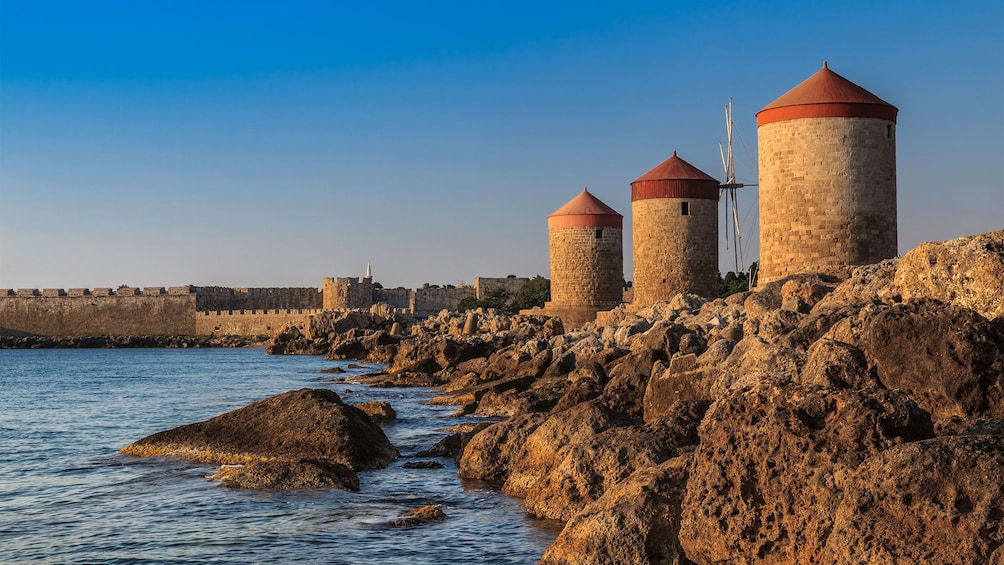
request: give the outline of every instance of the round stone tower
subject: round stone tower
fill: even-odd
[[[675,150],[671,157],[631,183],[632,189],[633,250],[634,264],[634,305],[642,307],[670,299],[680,293],[691,293],[710,298],[718,295],[718,214],[719,182],[677,156]]]
[[[839,267],[868,264],[897,255],[895,128],[898,109],[830,70],[825,62],[822,69],[757,113],[759,170],[760,243],[759,282],[769,282],[793,274],[818,271],[825,272]]]
[[[623,261],[622,216],[584,189],[581,193],[548,217],[550,249],[551,299],[545,306],[545,310],[560,317],[567,327],[577,327],[595,319],[597,312],[614,308],[622,302],[623,290]]]

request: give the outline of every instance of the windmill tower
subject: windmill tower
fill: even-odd
[[[671,157],[631,183],[632,199],[634,274],[634,307],[644,307],[660,301],[667,301],[680,293],[691,293],[710,298],[718,295],[718,218],[719,182],[677,156],[675,150]]]
[[[798,273],[831,270],[838,267],[867,264],[896,256],[897,247],[895,131],[898,109],[834,72],[824,63],[822,69],[757,113],[760,190],[760,281],[767,282]]]

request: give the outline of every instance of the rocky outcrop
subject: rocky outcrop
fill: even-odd
[[[445,312],[414,326],[404,337],[384,335],[379,327],[358,327],[317,340],[293,336],[289,343],[306,352],[331,344],[330,356],[353,355],[390,366],[388,374],[360,377],[375,387],[424,383],[442,388],[433,403],[460,406],[455,413],[507,419],[449,436],[419,456],[458,458],[459,476],[493,481],[506,492],[524,498],[529,513],[568,523],[541,563],[723,563],[1004,562],[1004,511],[1001,507],[1004,420],[1004,321],[1000,280],[1004,280],[1004,231],[919,247],[902,258],[828,273],[799,274],[720,300],[684,295],[645,308],[619,307],[574,332],[564,333],[557,319],[481,310],[471,316]]]
[[[228,465],[278,461],[293,462],[284,469],[299,470],[318,468],[324,471],[323,464],[340,464],[353,471],[385,467],[399,455],[381,430],[363,411],[343,403],[335,392],[325,389],[303,389],[274,396],[202,422],[183,426],[146,437],[122,449],[122,453],[139,456],[170,456],[202,462]],[[259,474],[263,476],[284,472],[273,466],[252,466],[244,475]]]
[[[970,418],[1004,416],[1004,390],[1001,381],[1004,370],[1004,339],[988,321],[973,310],[926,299],[919,299],[891,305],[874,305],[862,309],[858,316],[844,320],[832,328],[827,336],[862,350],[884,387],[905,390],[938,420],[959,416]]]
[[[614,486],[599,499],[587,506],[570,520],[540,561],[540,565],[593,565],[654,563],[672,565],[690,564],[679,543],[680,509],[688,478],[688,461],[685,456],[655,466],[649,466],[639,470]]]
[[[1002,563],[1004,556],[1004,437],[974,436],[944,437],[897,446],[873,455],[857,468],[835,513],[830,534],[823,552],[823,561],[834,564],[903,562],[951,564]]]
[[[591,436],[608,429],[632,424],[632,420],[628,416],[615,411],[596,401],[582,403],[570,409],[550,415],[544,422],[533,430],[515,451],[508,467],[508,475],[503,486],[503,491],[513,496],[525,496],[529,488],[555,465],[560,462],[559,452],[563,447],[580,442]]]
[[[904,300],[923,298],[933,299],[974,310],[989,320],[1004,318],[1004,293],[1000,290],[1004,277],[1004,230],[941,242],[925,243],[903,255],[895,274],[895,283]]]
[[[525,503],[528,512],[542,518],[569,520],[637,469],[660,464],[679,455],[683,449],[697,443],[697,427],[708,406],[708,402],[679,402],[670,415],[648,424],[617,427],[603,431],[584,440],[569,444],[558,453],[559,462],[546,474],[529,487]]]
[[[354,491],[359,491],[359,480],[356,474],[345,465],[321,460],[283,460],[258,460],[242,465],[224,467],[210,478],[219,479],[224,487],[266,490],[282,490],[312,488],[335,488]]]
[[[361,410],[368,415],[373,422],[377,424],[384,424],[395,420],[397,416],[396,412],[390,404],[384,401],[366,401],[352,406]]]
[[[829,389],[789,383],[780,379],[770,379],[736,390],[712,405],[699,428],[700,443],[694,456],[682,511],[681,544],[689,559],[699,563],[758,562],[793,563],[820,563],[835,514],[855,470],[866,458],[905,442],[933,437],[933,429],[929,416],[903,393],[888,391],[867,392]]]
[[[395,527],[408,526],[414,526],[437,521],[445,520],[447,516],[443,510],[437,506],[431,505],[427,505],[404,513],[401,517],[390,522],[390,525]]]

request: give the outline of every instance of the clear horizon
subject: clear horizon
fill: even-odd
[[[0,288],[66,288],[199,286],[320,288],[323,277],[360,277],[371,262],[375,280],[387,287],[473,283],[474,277],[549,276],[547,217],[585,187],[624,216],[625,278],[632,279],[630,182],[678,151],[679,156],[716,178],[723,178],[718,143],[725,140],[724,105],[734,98],[736,168],[740,182],[756,183],[756,112],[828,63],[831,69],[896,106],[899,249],[1004,228],[1004,37],[1004,4],[980,1],[951,7],[935,2],[747,3],[513,3],[497,4],[377,2],[363,6],[337,2],[82,3],[0,0]],[[746,264],[757,258],[756,190],[739,192]],[[732,251],[725,248],[720,240],[720,270],[732,270]]]

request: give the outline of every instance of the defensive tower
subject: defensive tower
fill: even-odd
[[[670,299],[678,293],[691,293],[710,298],[717,296],[718,274],[718,216],[719,182],[677,156],[675,150],[671,157],[631,183],[632,202],[634,275],[634,305],[642,307]]]
[[[796,273],[831,270],[836,267],[867,264],[895,256],[897,251],[895,132],[897,108],[830,70],[825,62],[822,69],[757,113],[759,169],[760,243],[759,281],[768,282]]]
[[[585,190],[548,217],[550,252],[551,300],[545,306],[545,311],[561,317],[567,327],[577,327],[594,320],[597,312],[614,308],[621,303],[623,292],[623,243],[622,232],[623,216]]]

